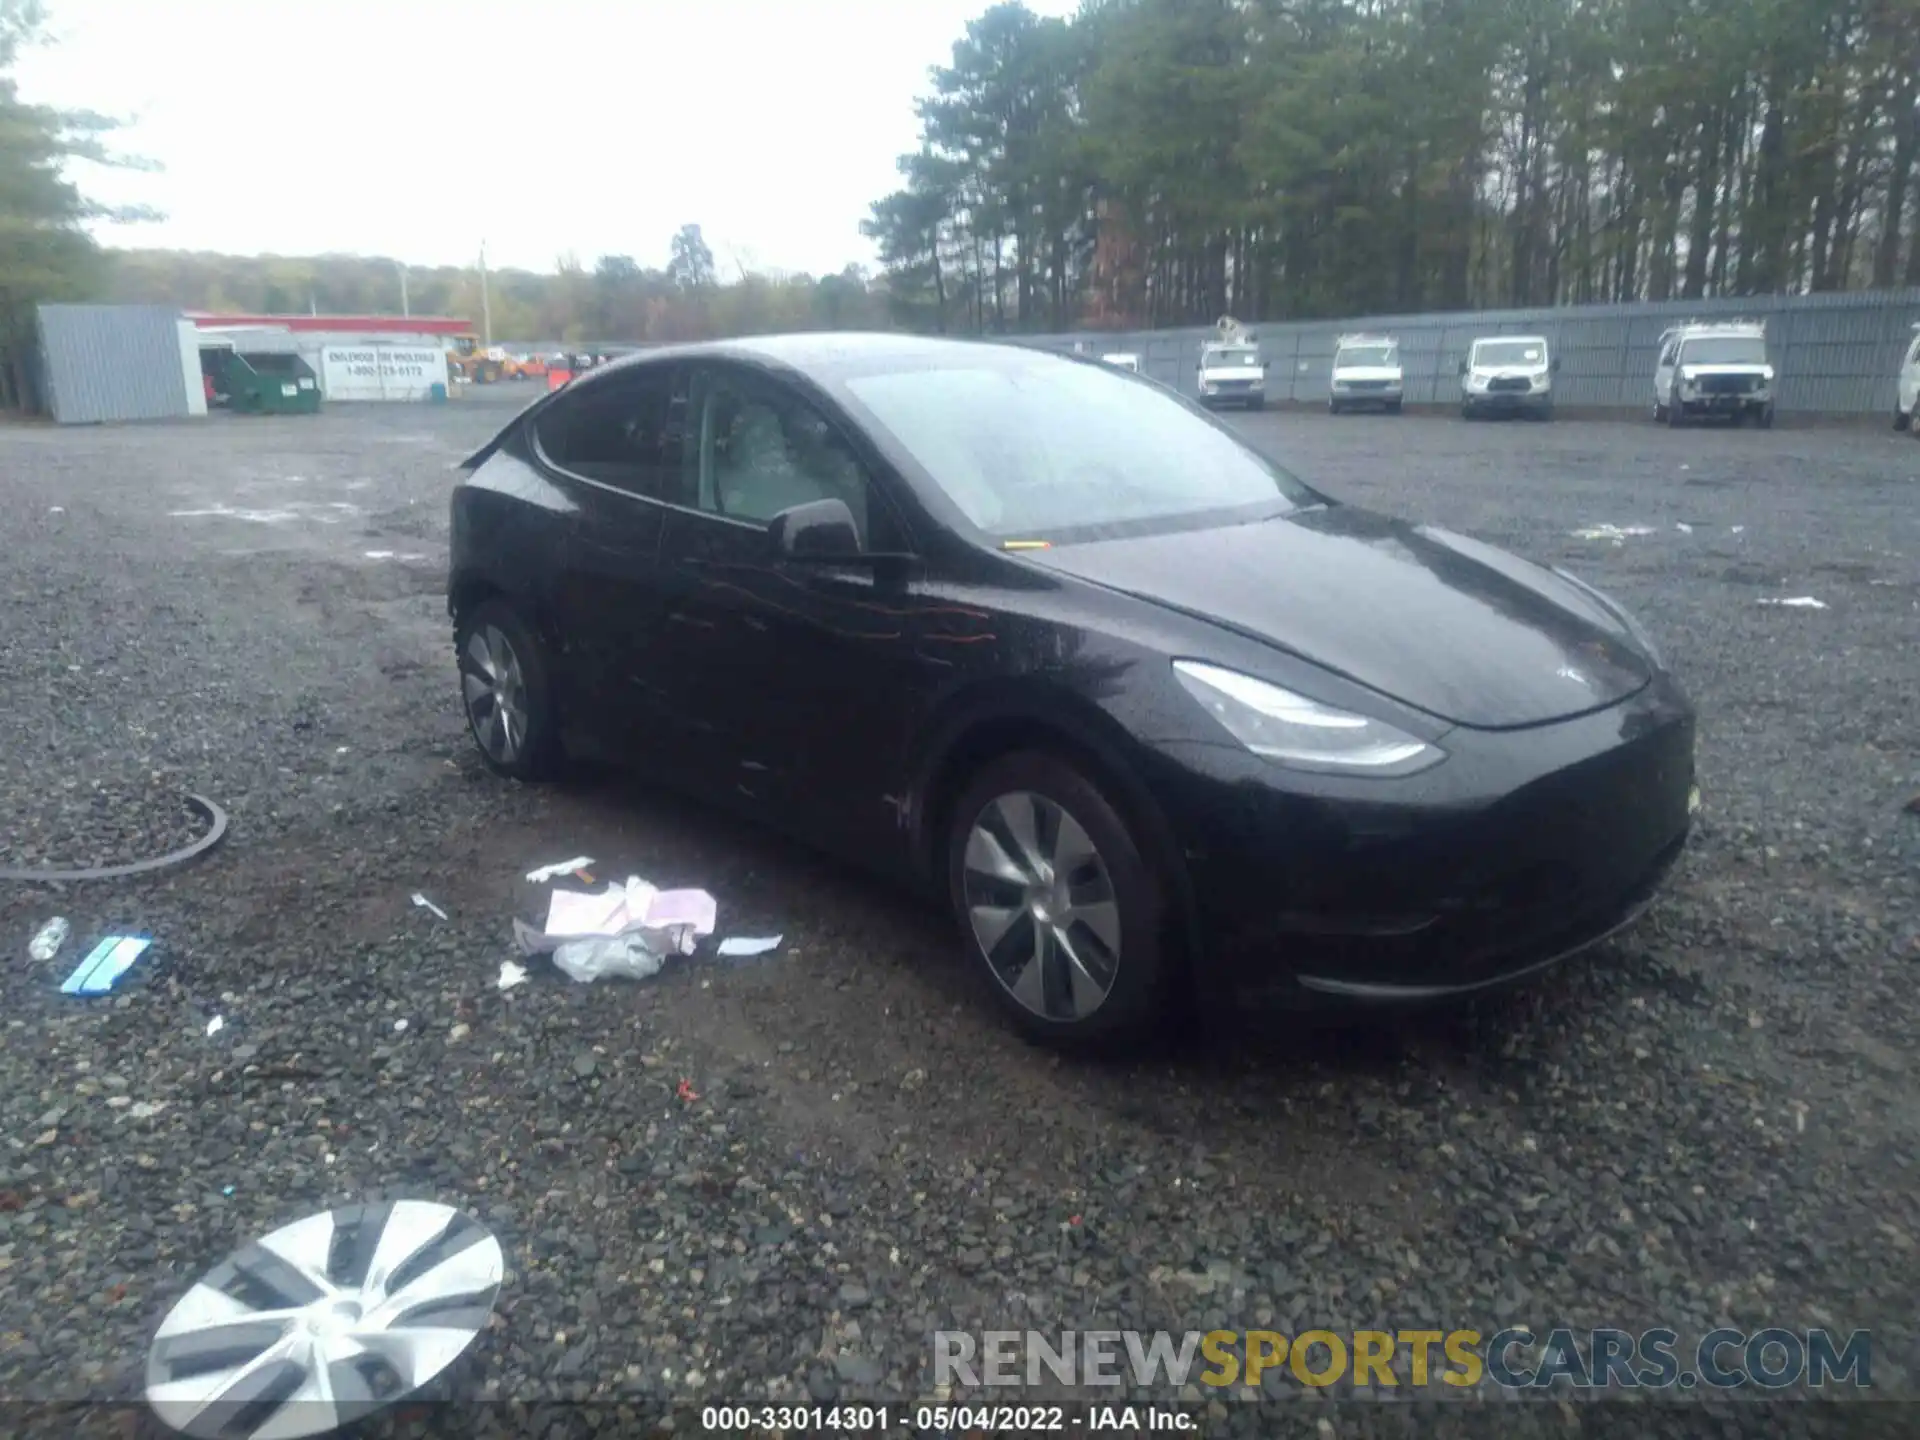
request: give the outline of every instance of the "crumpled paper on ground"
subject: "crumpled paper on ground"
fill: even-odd
[[[709,893],[697,890],[662,891],[636,876],[621,885],[610,885],[598,893],[555,891],[543,931],[516,917],[513,923],[517,947],[527,956],[550,954],[557,968],[586,984],[605,975],[645,979],[661,970],[667,956],[692,954],[699,937],[712,933],[717,920],[717,904]]]

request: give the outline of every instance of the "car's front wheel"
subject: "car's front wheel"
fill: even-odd
[[[463,611],[456,624],[455,641],[463,705],[469,729],[486,764],[498,774],[529,781],[551,775],[559,754],[557,727],[545,657],[531,628],[507,602],[494,597]]]
[[[1901,409],[1896,405],[1893,420],[1893,428],[1897,431],[1907,431],[1912,424],[1913,416],[1911,412]]]
[[[1171,968],[1161,950],[1165,889],[1116,808],[1093,780],[1065,758],[1043,752],[1024,752],[992,761],[969,782],[953,807],[947,842],[950,896],[968,952],[1000,1005],[1029,1037],[1059,1045],[1108,1044],[1136,1037],[1152,1024],[1165,1001]]]

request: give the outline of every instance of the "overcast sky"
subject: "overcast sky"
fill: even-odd
[[[983,0],[306,0],[47,0],[57,44],[23,55],[17,73],[24,98],[131,118],[120,147],[164,164],[162,174],[101,173],[89,167],[78,176],[96,198],[163,209],[164,223],[101,229],[105,243],[292,255],[337,251],[390,255],[415,264],[472,263],[484,238],[491,264],[550,270],[558,254],[629,253],[645,265],[665,265],[670,235],[684,222],[702,225],[724,278],[744,266],[824,273],[875,257],[857,228],[871,201],[898,185],[894,159],[916,143],[913,103]],[[1072,14],[1074,0],[1028,0],[1039,14]]]

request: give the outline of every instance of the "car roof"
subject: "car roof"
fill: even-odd
[[[1096,362],[1033,345],[881,332],[802,332],[668,345],[622,357],[596,369],[585,380],[591,383],[636,366],[705,359],[773,363],[819,381],[896,368],[928,368],[944,364],[980,363],[983,357],[1002,365]]]
[[[1526,343],[1543,345],[1547,343],[1546,337],[1538,335],[1516,335],[1498,334],[1479,336],[1472,342],[1477,345],[1485,343],[1500,342]]]

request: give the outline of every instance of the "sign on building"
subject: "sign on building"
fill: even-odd
[[[331,401],[425,401],[434,385],[446,386],[448,380],[447,353],[439,348],[369,346],[328,346],[322,349],[320,370],[325,398]]]

